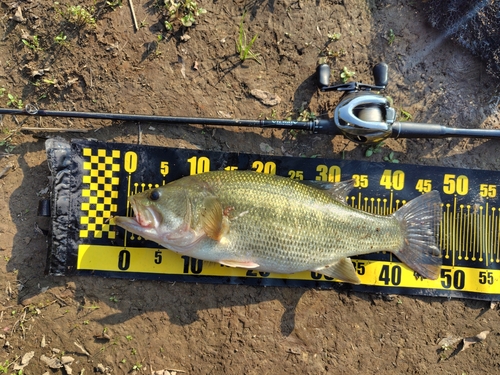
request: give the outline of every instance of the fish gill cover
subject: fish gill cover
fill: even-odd
[[[444,31],[445,35],[463,46],[486,63],[486,69],[488,73],[499,79],[500,77],[500,0],[483,0],[479,1],[461,0],[432,0],[427,2],[425,8],[427,12],[429,21],[432,26],[440,30]]]

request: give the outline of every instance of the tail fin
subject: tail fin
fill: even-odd
[[[394,253],[400,260],[424,277],[431,279],[438,279],[441,265],[442,265],[441,252],[435,238],[435,231],[440,222],[442,214],[440,197],[438,192],[434,190],[428,193],[418,197],[406,204],[392,215],[399,221],[405,235],[405,239],[403,247]]]

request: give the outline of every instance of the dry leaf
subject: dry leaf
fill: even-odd
[[[483,331],[477,335],[472,337],[468,337],[463,339],[463,348],[460,350],[463,351],[467,349],[474,344],[485,340],[490,331]]]
[[[77,346],[83,353],[84,354],[90,357],[90,353],[85,349],[85,347],[77,342],[74,342],[75,346]]]
[[[24,16],[23,18],[22,10],[20,6],[18,6],[15,13],[14,17],[12,19],[17,22],[24,22],[25,20]]]
[[[34,357],[35,353],[34,350],[23,355],[22,359],[20,364],[15,364],[13,368],[16,371],[23,370],[24,367],[28,365],[29,361]]]
[[[261,143],[260,144],[260,148],[262,152],[264,152],[268,153],[273,151],[273,148],[268,144],[263,142]]]

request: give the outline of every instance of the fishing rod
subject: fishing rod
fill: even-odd
[[[321,63],[317,68],[318,86],[322,92],[334,91],[343,92],[341,99],[334,111],[333,119],[318,119],[307,121],[261,120],[185,117],[85,112],[65,111],[56,111],[40,109],[33,104],[29,104],[23,109],[0,108],[0,114],[96,119],[133,122],[146,122],[170,124],[192,124],[268,128],[278,128],[310,131],[317,134],[342,135],[355,142],[363,144],[377,143],[387,138],[445,138],[450,137],[483,138],[495,139],[500,138],[500,130],[484,129],[467,129],[455,128],[437,124],[417,123],[396,120],[397,114],[395,109],[391,105],[391,101],[379,93],[385,89],[388,83],[388,65],[384,63],[378,63],[373,69],[374,85],[355,82],[333,85],[329,85],[330,75],[330,65]]]

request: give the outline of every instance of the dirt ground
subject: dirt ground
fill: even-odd
[[[11,374],[74,373],[149,373],[160,370],[191,374],[403,374],[473,374],[494,373],[500,369],[499,309],[483,301],[345,293],[324,290],[130,281],[92,277],[49,277],[44,275],[46,238],[35,230],[38,196],[48,185],[48,172],[43,139],[51,133],[20,131],[19,126],[90,130],[85,134],[60,133],[65,138],[84,137],[116,142],[138,143],[138,124],[71,119],[4,116],[1,122],[3,150],[13,153],[0,159],[0,170],[13,166],[0,180],[0,372]],[[166,32],[163,13],[155,0],[133,0],[139,28],[135,32],[128,2],[114,8],[105,2],[80,1],[88,9],[94,7],[95,25],[75,25],[64,20],[66,8],[74,2],[30,1],[1,1],[0,84],[5,90],[0,107],[19,99],[46,109],[184,116],[249,118],[297,118],[303,109],[328,118],[341,95],[317,92],[314,74],[320,55],[329,54],[334,78],[339,79],[343,66],[356,73],[354,80],[372,83],[371,66],[382,60],[390,65],[390,79],[387,94],[416,121],[471,128],[499,128],[499,83],[485,75],[482,63],[432,29],[425,21],[425,1],[387,0],[301,0],[197,1],[208,13],[198,16],[196,26],[184,30],[174,23],[174,32]],[[277,130],[148,125],[142,123],[142,144],[283,155],[363,159],[366,148],[341,138]],[[497,141],[461,139],[386,140],[381,152],[368,160],[379,161],[392,150],[402,163],[487,169],[498,169],[500,147]],[[485,340],[462,352],[441,350],[438,340],[447,336],[473,336],[484,330],[492,330]],[[259,35],[252,47],[259,59],[241,61],[235,49],[240,22],[247,8],[244,27],[248,40]],[[278,94],[282,102],[273,108],[262,104],[248,92],[255,88]],[[14,367],[30,351],[34,355],[21,372]],[[329,41],[328,34],[341,33],[337,40]]]

